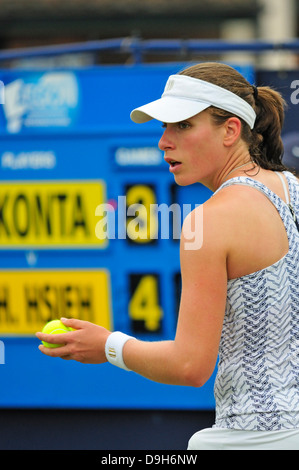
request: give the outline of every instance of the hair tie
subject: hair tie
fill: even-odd
[[[252,85],[253,93],[255,100],[257,100],[258,96],[258,88],[254,85]]]

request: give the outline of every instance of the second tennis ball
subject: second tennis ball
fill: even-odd
[[[71,331],[73,331],[73,329],[66,326],[59,320],[52,320],[45,325],[42,331],[43,333],[50,334],[60,334],[65,333]],[[54,344],[43,341],[42,340],[42,344],[46,347],[51,348],[55,348],[63,346],[62,344]]]

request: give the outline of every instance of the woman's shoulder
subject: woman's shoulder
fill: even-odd
[[[236,209],[240,208],[244,211],[248,207],[247,204],[251,202],[253,203],[263,197],[259,191],[254,190],[254,184],[244,184],[244,182],[235,180],[235,181],[225,186],[221,187],[212,195],[210,199],[205,202],[204,205],[206,209],[211,211],[224,210],[225,212],[232,213],[232,209]],[[246,207],[244,205],[246,202]]]
[[[258,230],[266,225],[268,227],[275,223],[277,212],[273,205],[265,195],[264,193],[249,186],[245,185],[236,185],[234,184],[223,188],[203,204],[203,225],[209,227],[211,231],[218,231],[227,241],[229,245],[238,242],[239,237],[246,238],[251,236],[252,231]]]

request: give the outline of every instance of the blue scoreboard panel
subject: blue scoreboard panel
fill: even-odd
[[[132,109],[161,95],[168,75],[179,71],[184,64],[133,66],[108,66],[83,70],[1,71],[0,77],[5,87],[5,103],[0,106],[0,347],[0,369],[2,380],[0,395],[0,407],[115,408],[212,409],[214,405],[213,392],[213,376],[202,389],[156,384],[132,372],[128,373],[109,365],[83,365],[75,362],[49,358],[41,354],[34,334],[49,320],[63,316],[83,319],[150,341],[172,339],[175,333],[180,293],[179,239],[180,227],[187,213],[210,197],[210,192],[199,184],[183,188],[175,185],[158,145],[162,130],[160,124],[154,121],[141,125],[132,124],[128,115]],[[241,70],[251,81],[254,73],[249,67]]]

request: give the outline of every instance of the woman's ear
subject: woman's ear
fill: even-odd
[[[241,127],[242,125],[240,119],[236,117],[232,117],[228,119],[224,122],[225,132],[223,142],[226,147],[230,147],[231,146],[240,138],[241,132]]]

